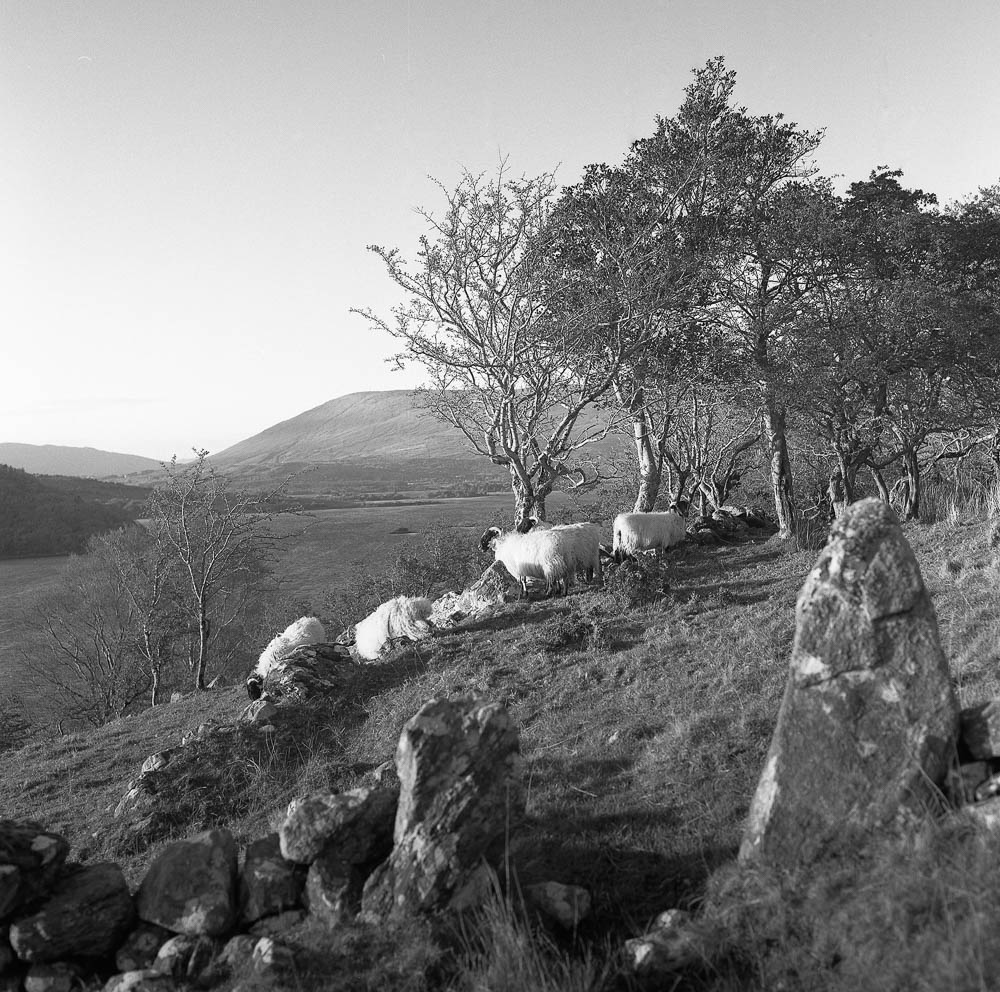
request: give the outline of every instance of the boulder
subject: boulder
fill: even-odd
[[[115,954],[115,964],[120,972],[136,971],[150,968],[155,960],[160,947],[172,936],[172,932],[157,925],[140,922],[129,933]]]
[[[351,656],[348,646],[337,644],[317,644],[298,647],[271,669],[263,681],[262,688],[275,702],[283,698],[303,699],[319,696],[338,698],[351,693],[357,683],[360,666]]]
[[[179,934],[166,941],[159,950],[153,965],[154,970],[182,981],[197,982],[209,969],[218,949],[215,942],[211,938],[201,935]]]
[[[487,568],[479,579],[461,593],[447,592],[435,600],[429,620],[437,627],[447,628],[467,619],[474,618],[493,611],[496,607],[520,595],[520,585],[501,562],[495,561]]]
[[[242,924],[248,925],[263,917],[278,914],[284,910],[300,907],[305,880],[303,869],[284,858],[281,853],[279,837],[276,832],[249,845],[246,851],[245,858],[239,881],[239,917]]]
[[[960,714],[961,739],[973,759],[982,760],[1000,757],[1000,700],[994,699],[987,702],[963,709]]]
[[[551,881],[527,886],[524,890],[525,899],[541,916],[565,930],[574,931],[589,914],[591,907],[591,897],[589,892],[582,887]]]
[[[354,918],[359,911],[364,884],[368,874],[360,867],[344,861],[332,853],[319,856],[310,866],[306,882],[305,903],[310,914],[330,926],[335,926]]]
[[[8,919],[21,907],[30,905],[44,897],[52,888],[69,852],[70,845],[62,836],[45,830],[35,822],[0,819],[0,921]]]
[[[237,848],[232,835],[227,829],[207,831],[187,840],[175,842],[166,847],[153,861],[136,894],[136,907],[141,920],[163,926],[176,933],[222,936],[230,933],[236,920]]]
[[[388,860],[367,880],[362,906],[367,919],[459,906],[470,888],[482,885],[484,858],[498,864],[506,828],[524,814],[524,794],[518,732],[507,710],[500,704],[467,698],[431,700],[405,725],[395,754],[401,789],[394,830],[394,847]]]
[[[53,962],[67,957],[102,958],[111,956],[124,939],[135,919],[135,912],[127,883],[119,866],[108,862],[91,866],[77,867],[63,874],[45,903],[32,915],[15,919],[10,927],[10,942],[19,959],[31,962]]]
[[[796,608],[797,627],[786,687],[770,749],[752,804],[741,847],[740,859],[762,858],[782,866],[806,863],[871,831],[905,823],[935,803],[957,741],[958,707],[940,643],[935,615],[916,560],[892,511],[875,498],[853,504],[833,527],[828,543],[802,588]]]
[[[34,964],[28,970],[23,979],[24,992],[69,992],[80,987],[83,983],[81,969],[75,965],[65,962]]]
[[[112,976],[104,986],[102,992],[176,992],[177,986],[170,976],[151,969],[129,971]]]
[[[396,790],[362,787],[343,793],[326,793],[300,799],[292,804],[280,829],[280,852],[288,860],[302,864],[309,864],[326,849],[332,849],[342,861],[352,864],[361,864],[387,856],[391,848],[398,796]]]

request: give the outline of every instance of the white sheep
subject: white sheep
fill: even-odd
[[[357,624],[355,630],[355,649],[360,658],[366,661],[374,661],[395,639],[406,638],[415,641],[431,636],[434,627],[428,621],[432,608],[431,600],[420,597],[399,596],[382,604],[371,614]]]
[[[254,669],[247,681],[247,692],[252,701],[259,698],[262,693],[263,683],[269,672],[288,656],[295,648],[306,645],[326,643],[326,634],[323,625],[316,617],[302,617],[291,624],[280,634],[272,639],[259,657]]]
[[[588,581],[601,580],[600,529],[598,525],[585,522],[555,525],[532,516],[529,520],[531,530],[566,530],[575,529],[578,533],[573,542],[573,572],[583,571]]]
[[[495,556],[521,584],[522,592],[526,593],[528,578],[545,580],[547,592],[566,591],[577,571],[585,571],[592,575],[600,575],[599,540],[599,528],[590,524],[572,524],[532,530],[526,533],[502,532],[498,527],[491,527],[483,535],[480,544],[482,550],[493,549]]]
[[[686,535],[686,520],[680,513],[673,509],[666,512],[644,512],[622,513],[615,518],[613,526],[613,547],[616,561],[621,561],[624,557],[646,550],[655,550],[659,556],[663,551],[683,542]]]

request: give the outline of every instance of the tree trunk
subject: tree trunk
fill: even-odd
[[[890,492],[878,467],[873,464],[869,463],[869,468],[879,494],[881,501],[888,505],[891,501]]]
[[[535,507],[535,495],[531,487],[512,466],[510,470],[511,478],[511,486],[515,501],[514,517],[513,524],[515,530],[523,532],[528,529],[528,521]]]
[[[896,497],[897,511],[902,520],[914,520],[919,519],[920,503],[920,471],[916,450],[908,448],[903,451],[902,465],[904,473],[893,490]]]
[[[830,475],[828,486],[828,493],[834,518],[838,519],[843,516],[850,501],[848,497],[846,481],[842,470],[839,466]]]
[[[199,617],[199,647],[196,668],[196,689],[201,690],[206,689],[206,673],[208,658],[208,642],[210,630],[210,620],[204,614],[204,609],[202,605]]]
[[[151,693],[151,707],[158,705],[159,677],[159,671],[158,667],[153,667],[151,671],[152,680]]]
[[[795,535],[794,504],[791,468],[787,444],[785,410],[777,405],[773,395],[769,389],[765,395],[764,412],[765,428],[770,456],[770,474],[776,514],[779,527],[778,538],[789,539]]]
[[[639,483],[634,512],[650,512],[655,505],[662,479],[662,456],[654,447],[650,431],[648,414],[642,401],[643,397],[642,391],[638,391],[630,412],[638,462]]]

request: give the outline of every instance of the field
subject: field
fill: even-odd
[[[391,755],[403,722],[433,694],[477,693],[506,702],[520,727],[529,794],[526,820],[510,839],[510,863],[522,883],[551,879],[585,886],[594,898],[594,915],[573,939],[543,938],[509,908],[484,907],[483,941],[466,954],[450,951],[442,986],[441,948],[423,942],[424,966],[412,943],[380,947],[378,969],[361,976],[352,954],[378,938],[362,928],[332,935],[305,928],[290,935],[306,964],[302,988],[567,991],[635,989],[621,971],[621,943],[643,931],[657,913],[672,906],[714,913],[727,924],[726,943],[710,961],[652,987],[733,992],[741,989],[846,992],[967,992],[1000,987],[1000,839],[930,820],[917,840],[878,839],[843,862],[822,866],[807,876],[734,876],[733,861],[776,718],[794,632],[794,600],[816,555],[763,540],[711,548],[685,547],[671,554],[665,575],[667,591],[636,603],[614,582],[561,599],[511,603],[487,620],[455,629],[386,660],[382,684],[352,703],[352,721],[338,724],[337,710],[295,728],[294,746],[263,761],[249,756],[221,763],[216,808],[185,815],[177,835],[223,820],[244,843],[270,829],[290,797],[325,788],[351,788],[359,771]],[[120,860],[135,880],[154,851],[116,848],[117,824],[109,812],[144,759],[202,722],[232,720],[247,700],[238,687],[203,693],[85,734],[69,734],[5,755],[5,779],[21,786],[0,807],[0,815],[39,818],[97,857]],[[993,526],[984,520],[905,526],[936,608],[943,642],[963,706],[1000,695],[1000,598]],[[314,595],[343,575],[370,541],[372,559],[411,539],[399,527],[421,534],[448,522],[477,539],[492,512],[509,513],[507,499],[484,501],[318,513],[284,552],[298,594]],[[527,961],[532,977],[510,980]]]
[[[17,619],[42,594],[54,587],[61,569],[67,559],[63,556],[17,559],[0,559],[0,678],[6,673],[5,660],[9,659],[18,644]]]

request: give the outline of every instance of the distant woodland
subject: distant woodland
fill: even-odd
[[[6,465],[0,465],[0,558],[40,556],[83,552],[90,536],[122,526],[136,519],[148,491],[135,487],[98,482],[93,480],[53,476],[42,479]]]

